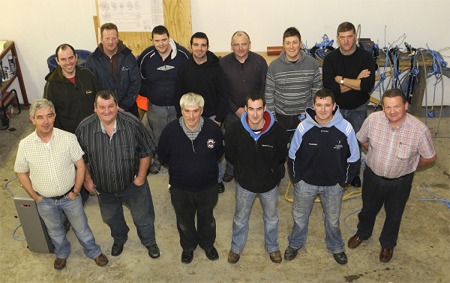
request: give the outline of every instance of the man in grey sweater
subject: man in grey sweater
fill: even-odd
[[[300,118],[302,114],[304,115],[306,107],[312,106],[312,97],[318,90],[322,88],[322,82],[319,67],[316,61],[301,50],[301,36],[298,30],[294,27],[290,27],[283,33],[283,50],[279,57],[270,64],[267,75],[265,92],[267,104],[267,110],[273,113],[280,124],[288,130],[295,130],[301,119]]]

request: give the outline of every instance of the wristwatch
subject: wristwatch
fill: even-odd
[[[340,85],[343,85],[344,83],[344,77],[342,77],[340,81]]]

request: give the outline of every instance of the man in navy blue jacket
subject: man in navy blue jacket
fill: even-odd
[[[181,262],[188,264],[193,260],[193,253],[198,244],[205,251],[206,257],[210,260],[217,260],[219,255],[214,245],[216,234],[216,224],[213,211],[218,199],[217,181],[218,175],[217,161],[222,157],[224,151],[222,130],[211,119],[201,117],[205,103],[203,97],[194,93],[188,93],[182,96],[180,102],[182,117],[168,124],[161,134],[158,147],[158,152],[161,162],[167,164],[169,168],[169,184],[172,203],[174,207],[177,221],[177,225],[182,249]]]
[[[249,219],[252,206],[258,194],[263,210],[265,247],[269,254],[271,260],[275,263],[281,263],[282,259],[278,243],[278,214],[277,210],[278,198],[278,184],[284,173],[280,168],[280,164],[284,164],[287,154],[288,137],[286,131],[274,118],[270,112],[266,111],[266,105],[263,93],[254,92],[247,97],[245,110],[240,119],[231,125],[226,135],[226,157],[234,166],[234,174],[236,181],[236,207],[233,219],[233,227],[231,248],[228,257],[228,262],[233,264],[238,261],[246,243],[249,227]]]
[[[118,29],[116,25],[112,23],[105,23],[100,27],[101,39],[100,43],[93,53],[87,59],[87,65],[101,82],[104,90],[112,90],[120,108],[138,117],[138,109],[135,101],[141,85],[141,82],[135,58],[130,49],[126,47],[118,37]]]
[[[344,243],[341,233],[339,223],[342,197],[345,186],[350,183],[359,170],[360,162],[359,148],[355,133],[351,124],[342,117],[336,104],[333,92],[327,89],[321,89],[314,96],[314,108],[307,108],[305,120],[299,124],[294,134],[289,151],[288,169],[291,180],[294,185],[294,196],[293,215],[294,223],[292,231],[288,238],[289,245],[284,254],[285,260],[291,260],[296,257],[299,249],[306,243],[307,237],[309,217],[313,208],[316,196],[319,195],[324,211],[324,221],[326,233],[325,241],[328,249],[333,255],[335,260],[340,264],[344,264],[348,262],[344,249]]]
[[[174,41],[170,36],[169,32],[165,26],[160,25],[155,27],[152,31],[152,41],[153,45],[144,50],[138,58],[138,65],[142,81],[140,95],[147,97],[148,101],[147,119],[153,140],[158,143],[162,131],[169,123],[177,118],[176,107],[180,99],[176,94],[177,73],[179,69],[189,58],[189,51],[185,48]],[[156,174],[160,167],[158,156],[155,156],[150,171]]]

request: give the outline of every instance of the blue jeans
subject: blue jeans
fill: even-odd
[[[349,110],[341,109],[340,110],[341,113],[344,118],[345,119],[350,122],[356,133],[360,130],[364,121],[367,117],[367,103],[364,104],[354,109]]]
[[[279,251],[278,238],[278,223],[279,221],[277,208],[278,200],[278,189],[277,187],[265,193],[258,194],[249,191],[243,188],[236,181],[236,206],[233,221],[231,251],[237,254],[241,254],[245,246],[248,237],[249,225],[249,219],[251,212],[252,206],[257,195],[258,195],[262,206],[263,212],[265,248],[269,252]]]
[[[94,259],[101,254],[100,246],[95,243],[95,239],[91,230],[88,224],[87,218],[83,206],[81,196],[76,197],[73,201],[66,196],[59,200],[54,200],[50,198],[45,198],[37,204],[38,211],[45,224],[54,247],[54,251],[57,258],[67,258],[71,251],[71,246],[66,236],[66,232],[64,224],[64,214],[65,214],[79,242],[82,246],[87,257]]]
[[[326,234],[325,240],[328,250],[334,253],[342,252],[344,247],[344,242],[341,235],[340,226],[340,219],[341,203],[344,189],[337,184],[333,186],[317,186],[308,184],[303,181],[294,184],[294,196],[293,215],[294,223],[292,231],[288,238],[290,247],[297,249],[303,247],[307,239],[309,218],[314,205],[315,198],[319,194],[323,210],[324,223]]]
[[[147,117],[150,130],[150,135],[157,146],[161,135],[163,130],[167,125],[169,123],[177,118],[175,106],[160,106],[154,105],[149,102],[148,104]],[[156,154],[153,159],[155,163],[159,163]]]
[[[155,214],[152,199],[148,182],[147,181],[141,186],[137,186],[133,183],[123,190],[116,193],[107,193],[101,192],[98,196],[99,204],[103,221],[110,227],[111,235],[114,239],[114,243],[119,244],[123,244],[127,241],[129,228],[125,220],[123,212],[123,205],[125,204],[129,208],[141,242],[145,246],[156,244],[154,226]]]

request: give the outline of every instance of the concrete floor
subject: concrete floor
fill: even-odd
[[[127,220],[131,229],[124,251],[119,257],[109,256],[112,242],[107,225],[102,222],[96,197],[90,197],[85,207],[89,222],[98,243],[111,262],[103,269],[85,256],[72,231],[67,232],[72,245],[72,253],[64,270],[58,271],[53,269],[54,254],[29,252],[27,242],[12,239],[13,230],[20,224],[14,204],[13,197],[7,190],[0,190],[0,282],[450,282],[450,209],[438,201],[423,202],[418,199],[433,198],[420,185],[425,184],[435,195],[450,200],[450,142],[450,117],[442,120],[437,137],[433,139],[439,158],[433,167],[416,172],[412,192],[404,215],[398,243],[392,261],[386,264],[380,263],[378,257],[380,249],[378,238],[384,217],[383,212],[379,215],[373,237],[354,250],[346,249],[349,261],[345,266],[338,265],[327,251],[324,242],[324,231],[320,203],[316,204],[311,216],[308,241],[295,260],[278,264],[272,263],[264,249],[263,228],[260,204],[256,201],[252,212],[248,242],[239,262],[234,265],[227,263],[227,255],[230,247],[232,219],[234,211],[234,182],[227,183],[225,193],[220,196],[215,212],[217,224],[217,236],[216,245],[221,259],[210,262],[199,247],[195,252],[193,263],[186,265],[180,262],[181,251],[175,220],[175,216],[167,188],[168,174],[150,175],[149,179],[156,212],[156,230],[157,242],[161,250],[161,258],[154,260],[149,257],[145,248],[140,244],[130,216],[126,209]],[[0,178],[5,181],[14,177],[13,167],[18,141],[32,130],[27,121],[27,110],[18,116],[11,119],[11,127],[18,131],[0,131]],[[288,179],[283,179],[279,191],[279,241],[282,253],[286,249],[288,236],[293,223],[291,215],[292,204],[285,199],[285,193],[288,187]],[[345,226],[355,229],[357,222],[357,214],[349,215],[361,207],[361,199],[356,198],[343,202],[341,219],[342,233],[345,241],[355,233]],[[12,181],[7,188],[14,194],[22,189],[17,181]],[[436,130],[437,118],[427,120],[434,136]],[[19,228],[15,235],[18,239],[25,237]],[[354,193],[357,189],[349,188],[346,193]]]

